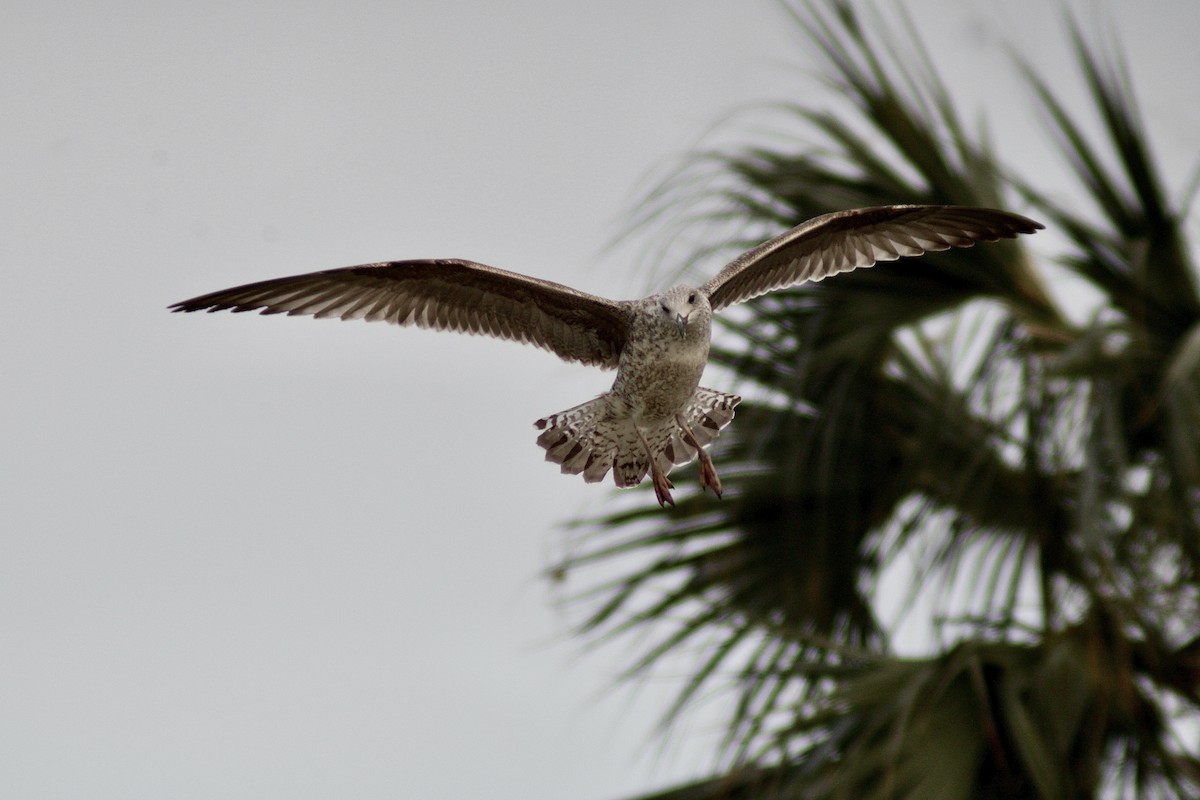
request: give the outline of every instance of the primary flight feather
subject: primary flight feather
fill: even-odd
[[[363,320],[488,335],[536,345],[570,361],[618,370],[612,388],[591,401],[536,421],[538,443],[563,471],[597,483],[611,471],[618,488],[639,485],[649,472],[659,504],[673,503],[668,476],[673,466],[700,458],[700,485],[720,496],[722,486],[705,447],[732,418],[740,397],[698,386],[708,357],[712,313],[767,292],[904,257],[1031,233],[1044,226],[1023,216],[998,210],[955,206],[899,205],[841,211],[814,218],[744,253],[700,287],[680,285],[639,300],[612,301],[555,283],[460,259],[383,262],[268,280],[206,294],[171,306],[172,311],[226,310]]]

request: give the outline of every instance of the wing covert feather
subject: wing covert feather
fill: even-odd
[[[777,290],[898,258],[1017,236],[1021,233],[1031,233],[1045,226],[1028,218],[1000,210],[960,206],[894,205],[835,212],[814,218],[742,254],[700,288],[708,294],[713,311]]]
[[[259,310],[264,314],[308,315],[317,318],[359,319],[484,335],[531,344],[558,354],[563,359],[606,368],[615,368],[627,336],[630,317],[626,305],[550,282],[460,259],[388,261],[256,282],[207,294],[169,306],[175,312],[230,310],[236,312]]]

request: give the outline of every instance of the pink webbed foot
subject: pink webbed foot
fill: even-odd
[[[698,449],[700,474],[700,483],[702,490],[707,489],[711,489],[718,498],[722,498],[722,485],[716,471],[715,466],[710,455],[702,449]]]
[[[658,466],[655,454],[651,449],[640,429],[634,428],[645,451],[650,467],[650,472],[657,500],[664,509],[668,504],[674,507],[674,502],[670,492],[674,486],[667,476]]]
[[[668,504],[674,507],[674,502],[670,491],[674,486],[667,476],[656,467],[658,466],[651,466],[652,480],[657,500],[661,506],[665,508]]]
[[[722,497],[722,485],[716,471],[714,463],[711,457],[703,448],[697,440],[682,416],[677,416],[676,420],[681,429],[685,442],[696,449],[699,461],[700,475],[700,483],[702,490],[711,489],[718,498]]]

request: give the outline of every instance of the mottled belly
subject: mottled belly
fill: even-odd
[[[672,419],[686,407],[697,387],[705,365],[685,362],[663,360],[633,367],[622,365],[612,390],[629,404],[630,414],[636,424],[652,424]]]

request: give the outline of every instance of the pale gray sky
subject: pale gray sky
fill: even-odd
[[[810,92],[786,17],[770,1],[468,2],[395,3],[8,3],[0,33],[0,246],[7,304],[0,321],[0,410],[0,796],[28,798],[615,798],[705,773],[716,731],[700,720],[663,754],[650,746],[653,722],[676,687],[667,676],[635,693],[607,691],[629,652],[619,647],[582,654],[540,573],[562,549],[561,522],[611,503],[614,490],[559,475],[535,445],[532,421],[605,390],[612,375],[560,363],[544,352],[503,342],[370,325],[225,315],[171,316],[167,303],[248,281],[381,259],[467,257],[620,298],[651,289],[637,259],[644,238],[605,252],[653,174],[701,140],[709,125],[740,105]],[[1009,81],[997,38],[1010,37],[1072,84],[1055,14],[1036,1],[947,3],[920,0],[912,8],[951,84],[987,114],[1006,159],[1054,175],[1026,95]],[[1164,0],[1114,14],[1164,158],[1177,172],[1195,165],[1200,3]]]

